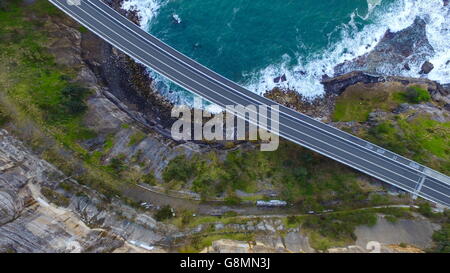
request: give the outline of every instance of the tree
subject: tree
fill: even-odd
[[[157,221],[163,221],[171,218],[175,215],[173,215],[173,211],[169,204],[165,206],[163,206],[160,210],[156,212],[154,216]]]

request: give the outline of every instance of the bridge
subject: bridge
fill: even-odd
[[[100,0],[49,0],[54,5],[94,33],[118,49],[147,66],[166,78],[203,98],[224,108],[228,105],[278,105],[277,103],[250,91],[218,74],[179,52],[143,30]],[[401,189],[412,194],[445,206],[450,207],[450,177],[415,162],[385,149],[286,107],[279,105],[279,130],[278,134],[284,138],[357,170]],[[249,122],[256,123],[257,121],[249,120]]]

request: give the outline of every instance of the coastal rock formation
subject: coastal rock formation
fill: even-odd
[[[384,75],[388,75],[392,76],[401,74],[403,70],[408,70],[417,67],[420,69],[421,65],[426,61],[435,53],[427,38],[426,31],[426,23],[424,19],[417,17],[412,25],[405,29],[395,33],[388,30],[374,49],[370,52],[353,60],[345,62],[335,67],[335,76],[339,76],[352,71],[363,71],[371,74]],[[426,69],[429,73],[429,64]]]
[[[0,160],[2,167],[0,178],[0,252],[58,252],[109,251],[122,245],[123,241],[101,230],[91,230],[71,212],[49,205],[38,189],[42,184],[53,183],[52,179],[59,179],[63,177],[62,173],[48,163],[31,154],[22,144],[4,130],[0,130]]]
[[[0,174],[0,252],[111,252],[118,248],[120,252],[138,251],[142,252],[151,251],[162,252],[162,248],[152,245],[166,237],[171,232],[175,232],[173,228],[156,222],[149,214],[141,213],[117,200],[110,201],[86,187],[80,185],[66,176],[52,165],[36,156],[19,141],[4,130],[0,130],[0,163],[2,170]],[[62,182],[66,186],[62,188],[57,188]]]
[[[422,85],[427,86],[428,90],[433,97],[435,97],[435,100],[442,100],[444,103],[447,99],[447,97],[450,93],[447,87],[438,83],[434,81],[422,78],[414,78],[394,76],[385,76],[375,75],[359,71],[355,71],[349,73],[331,78],[326,76],[322,81],[326,93],[334,94],[338,95],[342,94],[347,87],[354,85],[358,83],[368,84],[372,84],[386,82],[398,82],[404,85]]]
[[[422,66],[420,71],[419,74],[428,74],[434,69],[434,65],[428,61],[426,61]]]

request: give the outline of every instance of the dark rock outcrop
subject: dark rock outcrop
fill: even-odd
[[[434,51],[427,38],[426,31],[426,23],[424,19],[417,17],[412,25],[405,29],[395,33],[388,30],[375,48],[370,52],[353,60],[344,62],[335,67],[335,75],[339,76],[352,71],[362,71],[373,74],[384,75],[400,75],[403,70],[408,70],[414,67],[419,67],[433,55]]]
[[[324,86],[325,92],[333,94],[340,95],[347,87],[361,82],[366,84],[371,83],[375,83],[384,81],[383,77],[371,75],[360,71],[356,71],[347,74],[331,78],[327,77],[323,78],[322,82],[321,82]]]
[[[448,103],[450,91],[448,85],[442,85],[434,81],[422,78],[414,78],[394,76],[379,76],[366,73],[358,71],[343,75],[332,78],[326,77],[321,81],[327,94],[332,94],[339,95],[343,93],[347,87],[360,83],[368,84],[372,83],[389,82],[398,82],[404,85],[422,85],[427,86],[428,90],[432,96],[435,101],[441,101],[444,103]]]
[[[420,70],[419,74],[428,74],[434,69],[434,65],[431,62],[427,61],[425,62],[424,62],[421,68],[421,72]]]

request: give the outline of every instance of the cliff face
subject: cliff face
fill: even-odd
[[[78,66],[77,81],[95,92],[87,100],[88,111],[84,116],[83,124],[92,131],[96,133],[96,137],[81,143],[89,151],[101,150],[107,140],[112,144],[107,150],[103,150],[102,162],[106,164],[114,157],[125,155],[124,161],[130,164],[139,157],[137,164],[144,173],[152,172],[158,178],[169,160],[179,155],[190,155],[210,150],[208,146],[201,146],[191,143],[178,143],[170,139],[170,131],[171,120],[170,113],[172,105],[155,90],[152,81],[145,68],[92,33],[84,31],[80,32],[78,24],[67,18],[62,19],[58,17],[49,19],[47,25],[50,36],[54,41],[49,48],[49,52],[54,55],[57,63],[61,65]]]
[[[103,230],[90,228],[75,214],[69,210],[63,209],[49,204],[40,192],[40,187],[46,184],[55,183],[65,178],[63,174],[50,164],[38,158],[31,153],[16,139],[10,135],[4,130],[0,130],[0,162],[1,166],[0,185],[0,252],[71,252],[92,251],[96,252],[111,251],[123,245],[124,241],[117,237]]]

